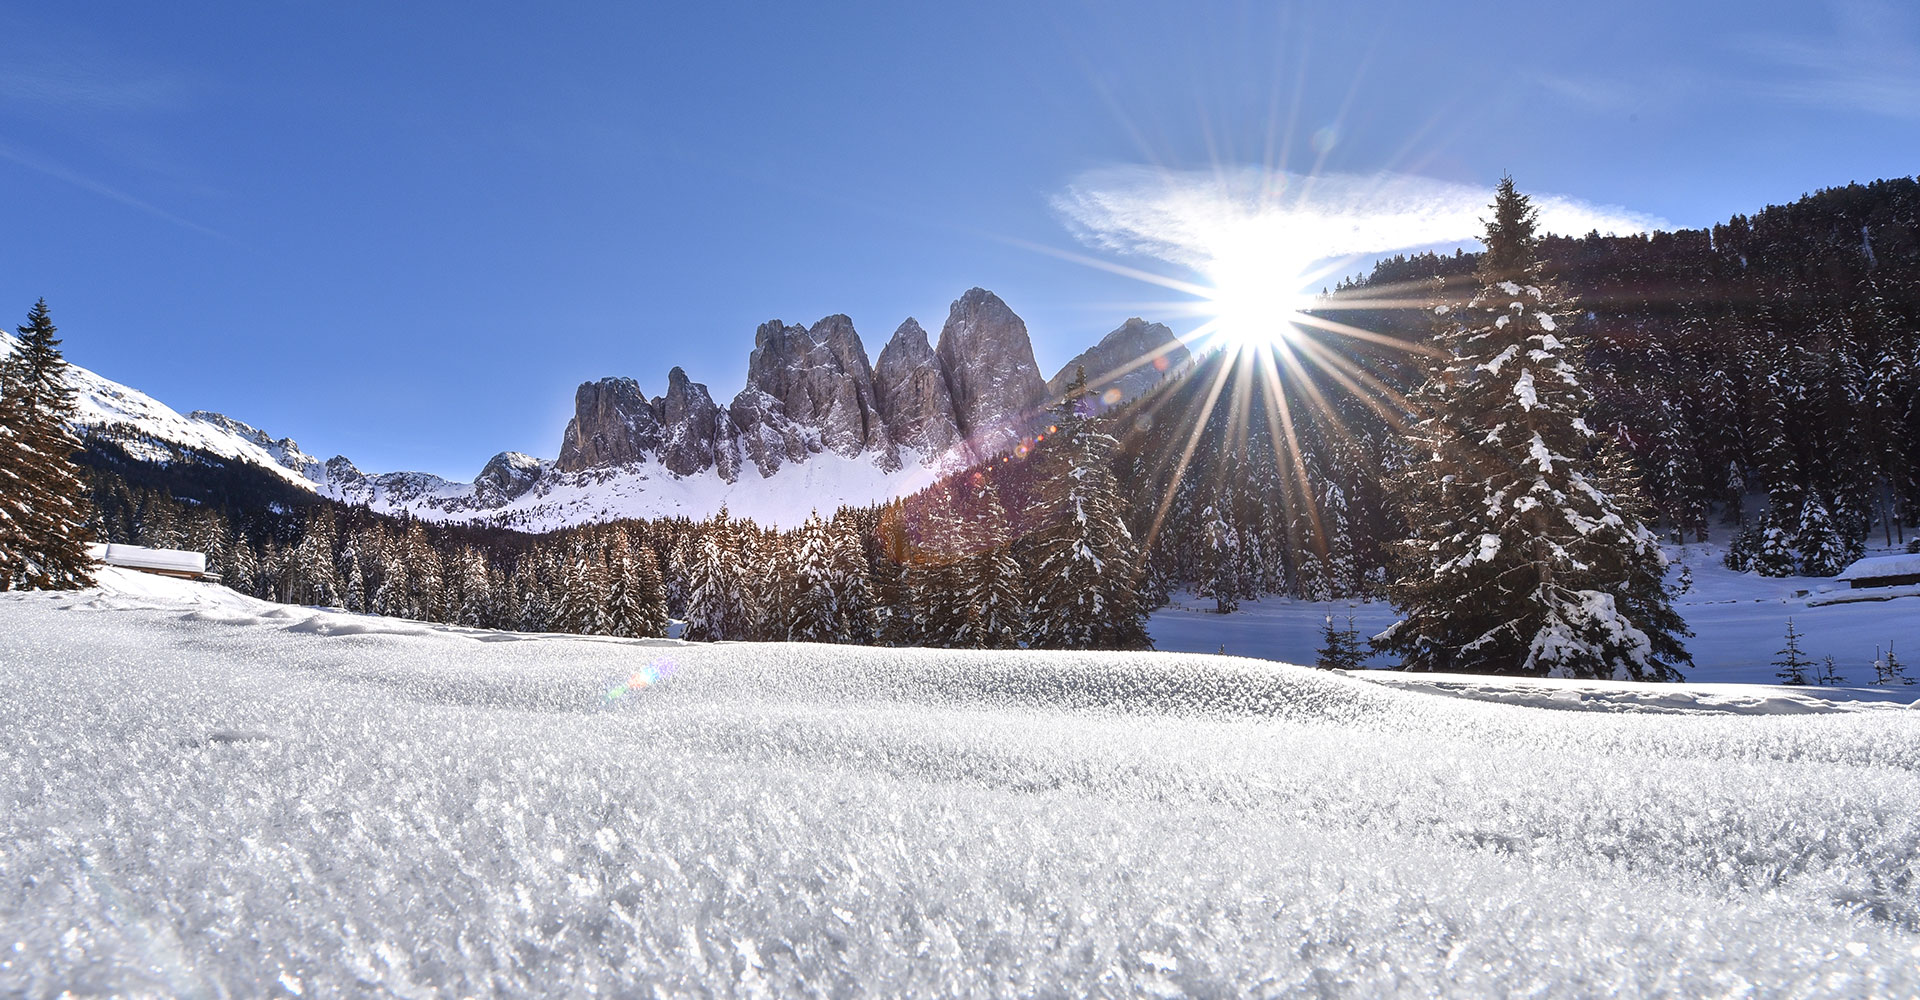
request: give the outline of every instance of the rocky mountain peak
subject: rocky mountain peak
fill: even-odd
[[[488,506],[503,505],[524,494],[532,487],[545,467],[540,459],[518,452],[506,451],[497,454],[488,461],[473,484],[475,499]]]
[[[928,458],[945,454],[961,437],[945,375],[925,330],[911,316],[900,325],[879,355],[874,371],[874,388],[879,416],[896,446],[911,449]]]
[[[189,419],[220,428],[254,444],[269,453],[279,465],[317,482],[324,471],[320,460],[301,451],[297,443],[289,437],[274,439],[264,431],[218,412],[195,410],[188,414]]]
[[[576,391],[575,414],[566,428],[556,465],[562,471],[630,464],[644,461],[659,448],[662,438],[659,415],[632,378],[605,378],[580,385]]]
[[[1019,438],[1024,424],[1044,395],[1045,384],[1039,373],[1025,324],[997,295],[976,286],[953,303],[934,352],[946,381],[957,423],[975,458],[985,458],[1011,447]]]
[[[1109,405],[1138,396],[1171,372],[1179,370],[1190,359],[1190,353],[1169,327],[1131,317],[1091,348],[1074,357],[1047,383],[1047,396],[1050,401],[1061,396],[1074,377],[1077,368],[1085,367],[1089,392]]]
[[[661,434],[660,461],[675,475],[691,475],[715,466],[717,436],[719,432],[720,409],[713,401],[705,384],[692,382],[681,367],[676,366],[669,372],[668,387],[657,415]]]
[[[778,402],[787,420],[818,429],[824,446],[842,456],[855,457],[871,447],[891,449],[875,411],[873,376],[864,347],[849,317],[839,314],[822,319],[809,328],[772,321],[759,326],[749,364],[747,384]]]

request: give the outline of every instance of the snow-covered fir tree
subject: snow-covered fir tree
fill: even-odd
[[[91,584],[93,564],[85,548],[93,539],[88,495],[72,458],[81,445],[68,427],[75,409],[74,392],[68,380],[68,368],[44,299],[33,306],[13,351],[0,361],[0,589],[74,589]]]
[[[833,549],[826,525],[815,510],[808,516],[793,543],[788,572],[790,601],[786,637],[794,641],[829,642],[836,638],[837,574]]]
[[[1354,618],[1350,616],[1346,618],[1344,626],[1337,625],[1332,615],[1327,615],[1324,619],[1321,648],[1317,651],[1316,666],[1325,669],[1355,670],[1361,668],[1365,659]]]
[[[861,528],[856,518],[844,511],[837,513],[827,526],[834,571],[834,620],[836,642],[867,644],[874,640],[877,627],[877,614],[869,560]]]
[[[1380,648],[1402,655],[1404,669],[1650,680],[1676,680],[1688,659],[1681,640],[1686,633],[1661,584],[1665,562],[1653,535],[1618,495],[1637,489],[1631,477],[1605,475],[1600,454],[1611,445],[1585,423],[1592,404],[1577,343],[1561,324],[1567,306],[1542,276],[1535,254],[1535,208],[1503,178],[1493,204],[1474,293],[1467,302],[1437,304],[1439,357],[1427,361],[1427,380],[1413,399],[1422,411],[1412,437],[1418,455],[1397,482],[1411,536],[1400,545],[1406,563],[1388,593],[1404,617],[1375,639]]]
[[[710,525],[701,532],[692,556],[687,585],[686,638],[698,641],[712,641],[742,638],[750,621],[733,528],[724,506]]]
[[[968,610],[965,624],[954,645],[971,648],[1017,648],[1027,637],[1028,608],[1024,577],[1007,539],[1007,515],[990,475],[982,474],[970,478],[970,484],[977,492],[976,519],[968,523],[969,548],[975,552],[960,563],[955,600]]]
[[[1876,678],[1871,683],[1877,686],[1896,686],[1911,685],[1915,683],[1914,679],[1906,674],[1904,665],[1899,660],[1890,642],[1883,654],[1876,649],[1876,657],[1873,666]]]
[[[1068,388],[1062,403],[1052,409],[1053,421],[1046,445],[1047,487],[1040,528],[1033,534],[1029,558],[1032,610],[1029,626],[1030,644],[1040,648],[1085,649],[1151,649],[1145,626],[1146,613],[1135,585],[1141,568],[1133,539],[1123,519],[1111,461],[1117,442],[1090,422],[1083,369]]]
[[[1214,598],[1217,613],[1228,614],[1238,609],[1242,558],[1238,532],[1230,521],[1230,504],[1223,503],[1218,507],[1210,506],[1203,510],[1204,568],[1200,596]]]

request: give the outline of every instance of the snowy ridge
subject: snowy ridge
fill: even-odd
[[[294,484],[313,490],[316,484],[301,471],[317,467],[319,462],[299,452],[290,438],[272,442],[263,432],[223,416],[198,411],[192,416],[184,416],[153,397],[73,364],[68,373],[76,394],[77,411],[74,424],[81,429],[97,429],[112,437],[135,458],[156,462],[172,461],[172,453],[152,441],[166,442],[260,467]],[[0,331],[0,353],[12,353],[14,336]]]
[[[1331,673],[1226,656],[958,651],[593,639],[451,628],[254,601],[218,587],[108,572],[95,591],[0,595],[0,717],[0,774],[33,775],[0,813],[0,902],[0,994],[245,995],[270,982],[300,996],[623,995],[1028,995],[1679,995],[1912,996],[1920,989],[1920,712],[1889,708],[1778,714],[1551,711],[1403,690]]]

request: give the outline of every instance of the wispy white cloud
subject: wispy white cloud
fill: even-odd
[[[1083,173],[1053,200],[1053,206],[1077,237],[1090,246],[1117,253],[1145,256],[1200,270],[1257,246],[1268,255],[1285,254],[1302,263],[1471,240],[1483,232],[1492,189],[1395,173],[1302,175],[1251,168],[1173,173],[1141,167],[1114,167]],[[1545,232],[1576,235],[1596,230],[1605,233],[1632,233],[1672,227],[1666,220],[1615,206],[1596,205],[1563,195],[1530,192]]]

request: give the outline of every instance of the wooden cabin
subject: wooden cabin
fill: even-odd
[[[195,551],[152,548],[126,544],[95,544],[89,546],[89,553],[98,563],[176,578],[199,580],[218,580],[217,575],[208,573],[206,555]]]
[[[1848,582],[1851,589],[1861,589],[1913,585],[1920,584],[1920,554],[1896,554],[1861,558],[1845,569],[1836,579]]]

